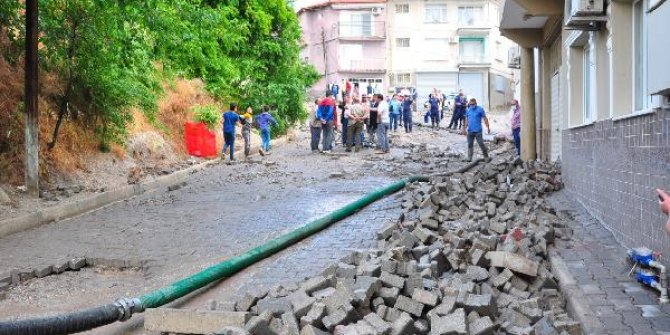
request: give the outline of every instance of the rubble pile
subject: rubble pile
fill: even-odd
[[[357,251],[328,268],[323,274],[298,284],[274,287],[262,295],[248,294],[234,305],[235,311],[251,313],[244,329],[231,327],[220,334],[432,334],[484,335],[491,334],[577,335],[582,333],[580,324],[568,317],[565,300],[550,269],[547,248],[558,239],[569,239],[571,232],[542,197],[562,187],[559,170],[552,165],[519,163],[499,155],[491,162],[479,165],[469,172],[409,185],[400,196],[403,209],[400,219],[378,231],[379,250]]]

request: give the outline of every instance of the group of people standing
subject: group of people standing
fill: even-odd
[[[408,94],[401,95],[395,94],[390,99],[381,94],[357,95],[344,95],[342,101],[338,104],[333,96],[333,92],[329,90],[325,96],[315,101],[316,107],[312,110],[309,121],[311,133],[311,148],[313,152],[320,152],[327,153],[332,151],[335,140],[335,130],[341,128],[342,138],[342,144],[347,147],[346,152],[360,151],[364,145],[374,146],[378,149],[377,153],[384,154],[389,152],[388,130],[397,132],[398,128],[404,127],[406,133],[412,132],[412,110],[413,98]],[[366,133],[368,141],[366,143]]]
[[[269,106],[263,106],[259,115],[254,118],[252,106],[248,106],[243,114],[239,114],[237,103],[232,103],[229,110],[223,113],[222,119],[223,121],[223,131],[224,145],[222,151],[222,158],[229,154],[230,161],[234,160],[236,130],[237,123],[242,124],[242,137],[244,141],[244,152],[245,158],[249,157],[251,149],[250,140],[251,142],[251,130],[254,123],[259,129],[262,141],[261,147],[258,152],[262,155],[269,153],[271,146],[271,126],[277,126],[277,122],[271,114]]]

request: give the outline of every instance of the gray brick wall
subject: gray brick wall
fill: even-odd
[[[659,210],[655,188],[670,190],[670,111],[665,110],[615,121],[609,120],[600,121],[593,125],[565,130],[562,134],[562,157],[563,177],[568,190],[627,247],[644,246],[661,251],[666,257],[664,263],[670,263],[670,234],[666,233],[664,228],[667,218]]]

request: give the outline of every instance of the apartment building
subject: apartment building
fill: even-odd
[[[670,3],[657,0],[614,1],[610,0],[507,0],[504,4],[500,27],[503,34],[520,45],[522,121],[522,159],[561,160],[564,181],[568,191],[627,246],[646,246],[670,254],[670,241],[663,227],[667,219],[659,212],[655,188],[670,189],[670,67],[666,58],[670,53],[668,33],[670,29]],[[536,65],[536,50],[540,56]],[[539,92],[534,91],[538,80]]]
[[[489,109],[506,111],[513,96],[513,70],[508,67],[507,59],[508,51],[513,44],[506,38],[501,36],[498,29],[500,8],[500,1],[436,0],[388,0],[387,5],[388,58],[389,79],[391,86],[415,86],[421,99],[426,99],[429,93],[436,88],[447,94],[461,89],[469,96],[477,98],[480,104]]]
[[[303,36],[301,56],[304,60],[314,65],[322,77],[311,89],[310,94],[316,96],[324,94],[327,85],[338,84],[341,88],[345,80],[359,85],[361,92],[367,92],[368,86],[375,92],[386,92],[388,88],[387,71],[386,34],[386,0],[333,0],[329,1],[312,2],[298,9],[298,15],[303,32]]]

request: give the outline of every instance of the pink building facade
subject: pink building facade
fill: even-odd
[[[360,93],[367,93],[371,92],[385,93],[388,87],[387,71],[386,12],[386,1],[374,0],[335,0],[327,1],[303,8],[298,11],[299,18],[303,33],[301,58],[314,66],[323,77],[310,89],[310,95],[319,96],[324,94],[327,86],[336,84],[343,88],[345,81],[351,82],[352,86],[358,84]]]

